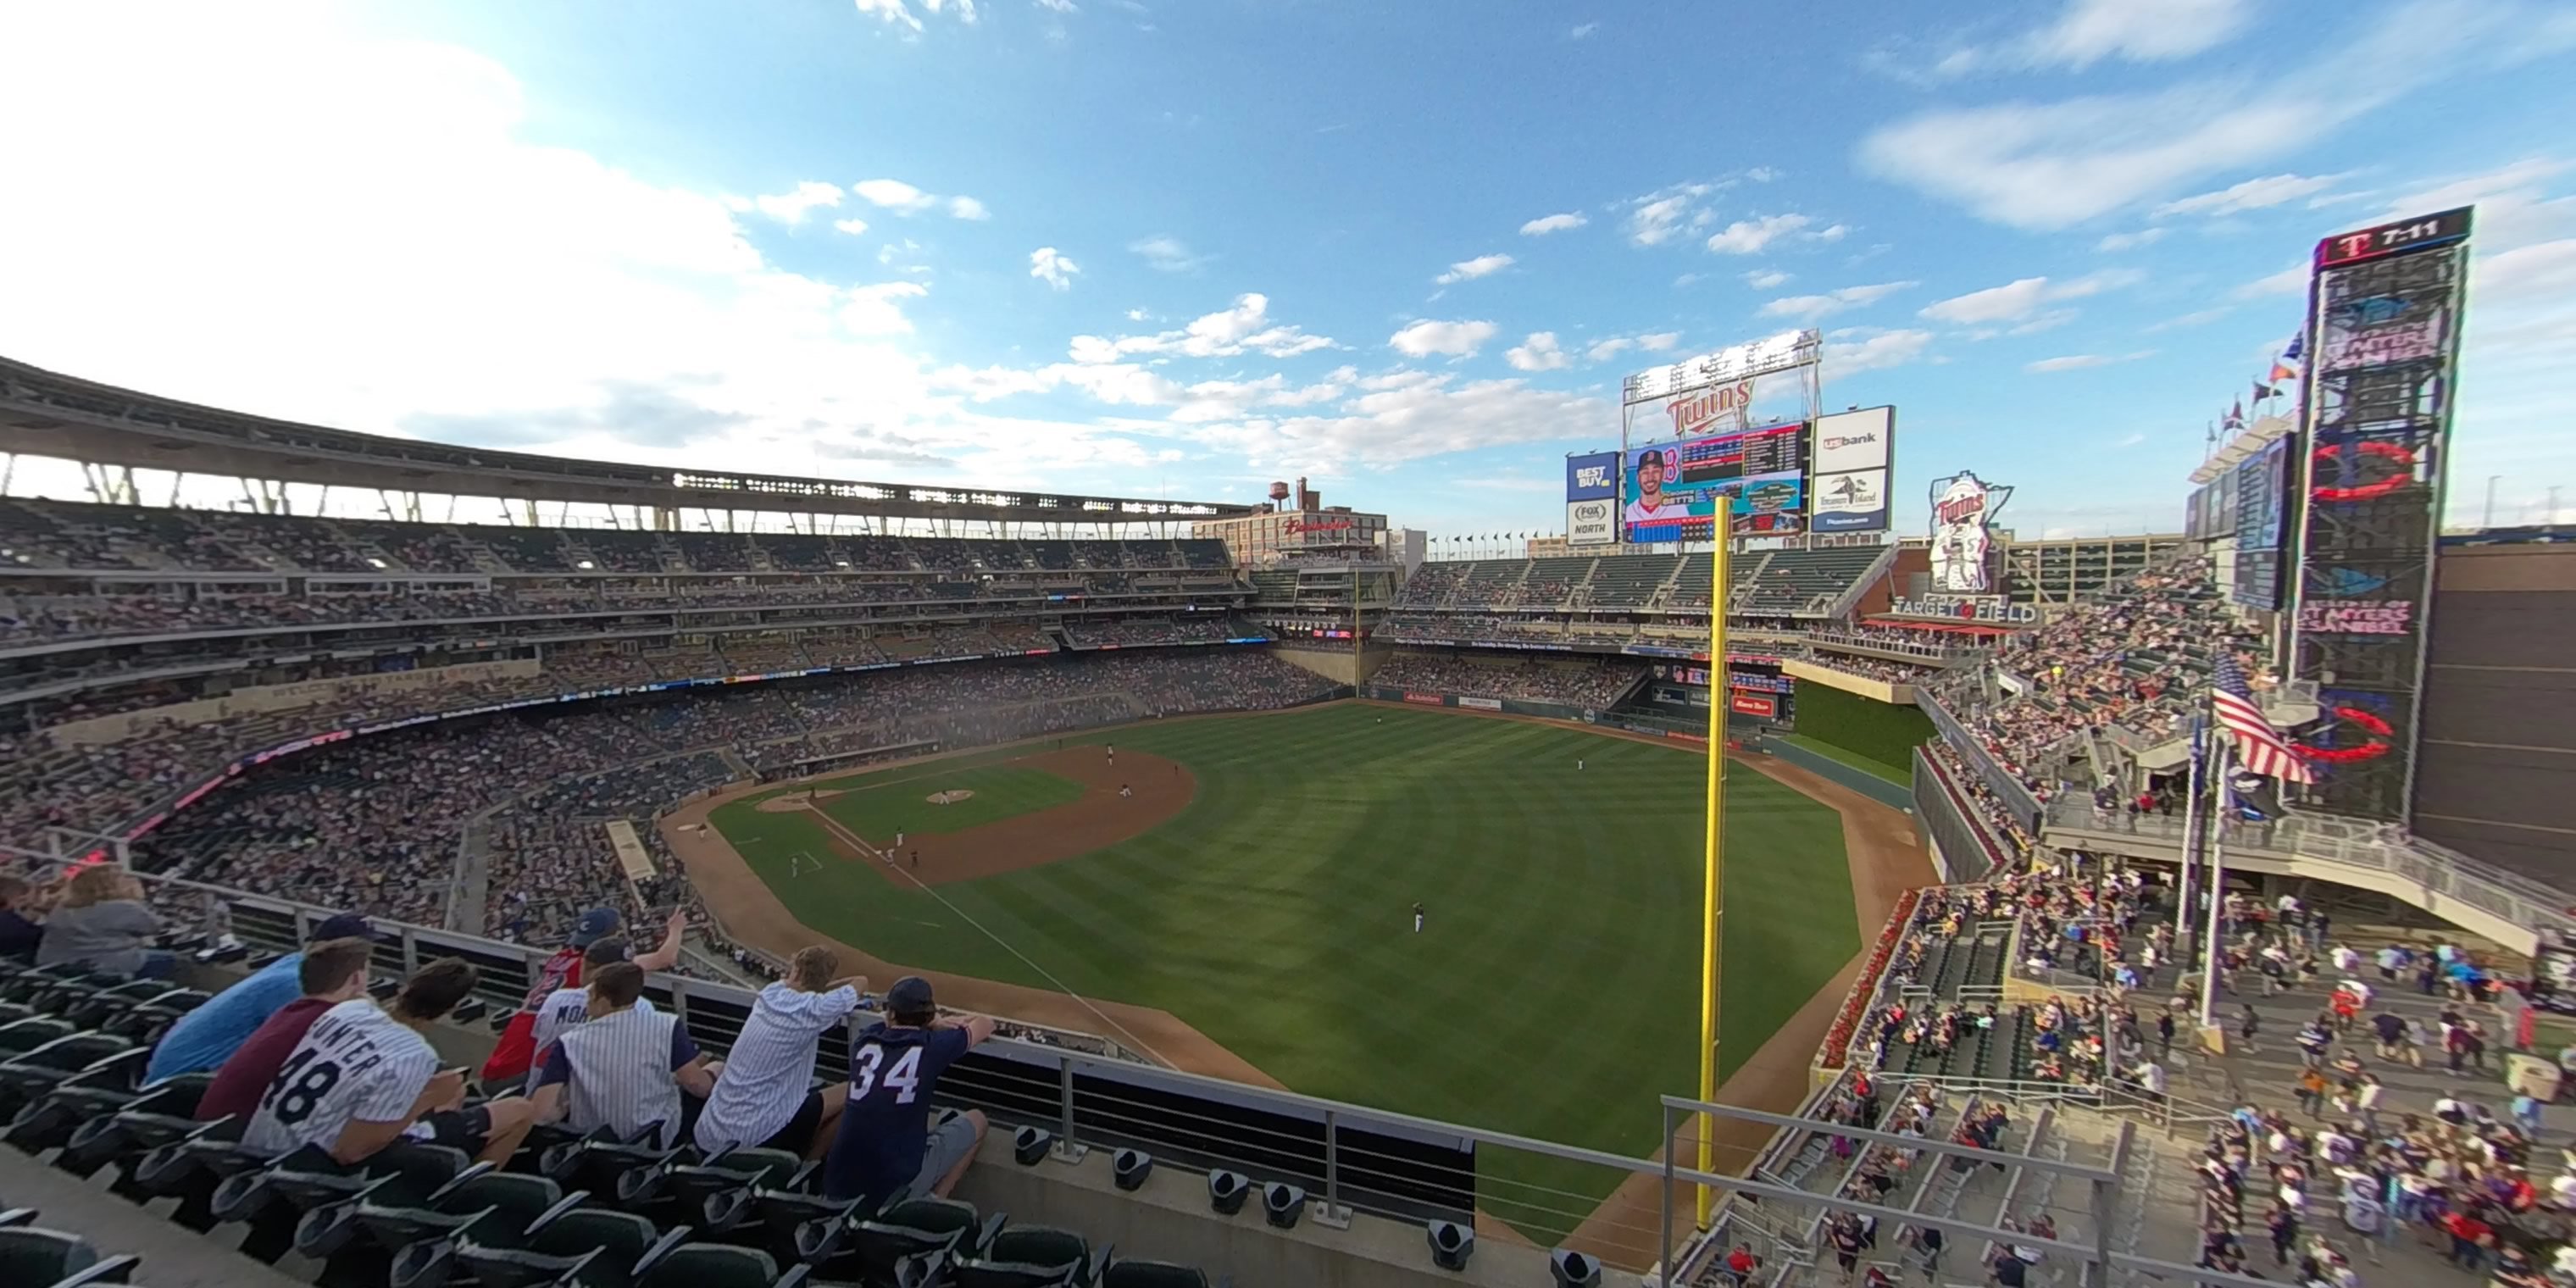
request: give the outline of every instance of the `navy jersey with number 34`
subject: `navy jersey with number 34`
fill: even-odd
[[[960,1029],[898,1027],[879,1022],[852,1036],[848,1101],[825,1166],[825,1193],[833,1199],[863,1198],[875,1203],[907,1186],[919,1172],[928,1145],[928,1117],[937,1077],[971,1046],[968,1034]]]

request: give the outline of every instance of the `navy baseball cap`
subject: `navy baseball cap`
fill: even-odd
[[[309,942],[317,943],[344,938],[362,938],[373,939],[377,937],[369,918],[357,913],[338,913],[326,918],[317,924],[309,938]]]
[[[598,940],[614,932],[620,927],[622,919],[613,908],[594,908],[581,914],[569,939],[570,946],[577,948],[586,948]]]
[[[893,984],[886,993],[887,1009],[892,1011],[915,1012],[935,1007],[932,988],[928,981],[918,976],[906,976]]]

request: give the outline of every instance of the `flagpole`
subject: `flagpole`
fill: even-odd
[[[2205,1031],[2215,1026],[2217,983],[2221,968],[2221,915],[2223,904],[2223,843],[2226,813],[2223,807],[2227,790],[2228,738],[2216,738],[2214,771],[2211,776],[2216,794],[2211,802],[2207,884],[2209,908],[2206,922],[2205,949],[2201,1003],[2201,1024]]]
[[[1698,1097],[1703,1103],[1715,1103],[1719,1079],[1718,1018],[1722,963],[1723,869],[1722,809],[1728,697],[1726,662],[1727,614],[1730,569],[1731,517],[1723,506],[1713,524],[1716,529],[1712,582],[1710,653],[1711,683],[1706,792],[1703,891],[1703,946],[1700,1053]],[[1713,1116],[1703,1111],[1697,1119],[1697,1166],[1701,1173],[1714,1172]],[[1702,1185],[1697,1189],[1697,1228],[1709,1229],[1715,1192]]]
[[[2191,746],[2187,770],[2185,828],[2179,875],[2179,888],[2176,921],[2178,956],[2184,963],[2189,961],[2194,927],[2192,898],[2193,880],[2197,859],[2201,798],[2205,784],[2204,762],[2206,742],[2206,725],[2200,717],[2195,715],[2191,730]]]

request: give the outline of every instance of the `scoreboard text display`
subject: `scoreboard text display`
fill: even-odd
[[[1738,535],[1790,534],[1804,531],[1808,425],[1795,421],[1664,443],[1630,450],[1623,485],[1622,527],[1630,544],[1713,540],[1715,516],[1723,509],[1730,517],[1730,531]]]

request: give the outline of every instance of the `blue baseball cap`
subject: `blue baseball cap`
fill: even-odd
[[[369,919],[358,913],[338,913],[326,918],[317,924],[309,937],[309,942],[318,943],[345,938],[360,938],[373,939],[378,938]]]
[[[913,1012],[935,1008],[932,987],[928,981],[918,976],[906,976],[896,981],[886,992],[886,1003],[888,1011]]]
[[[613,909],[603,907],[590,909],[581,914],[569,939],[570,947],[586,948],[598,940],[618,930],[622,923],[621,915]]]

